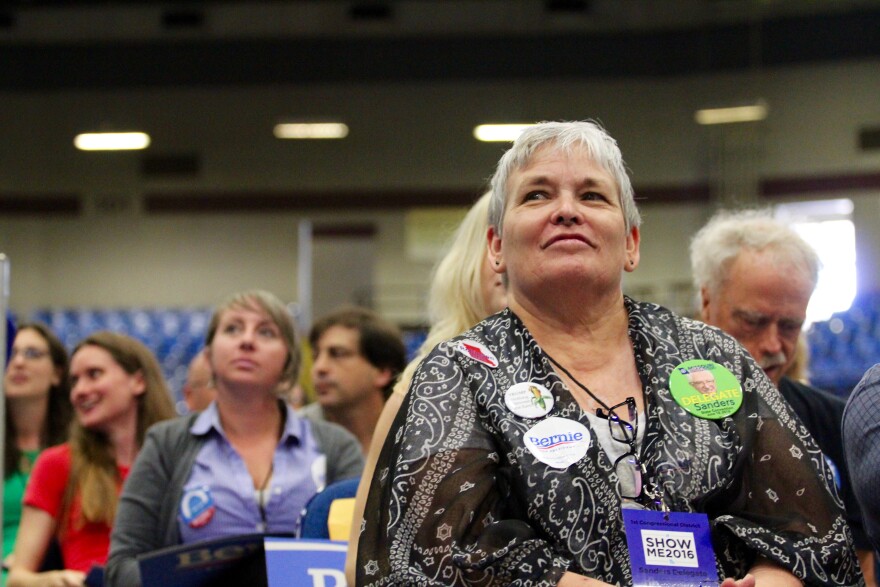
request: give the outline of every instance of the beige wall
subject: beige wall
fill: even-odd
[[[431,263],[407,258],[404,236],[405,210],[282,213],[145,215],[140,209],[140,197],[147,192],[250,190],[468,190],[478,196],[504,145],[478,143],[469,136],[473,125],[485,121],[599,118],[619,141],[637,186],[684,185],[708,181],[711,144],[706,130],[692,122],[694,109],[764,96],[770,106],[770,117],[762,126],[758,176],[769,177],[876,172],[880,167],[880,151],[857,153],[857,129],[880,124],[880,65],[877,61],[723,76],[589,82],[552,80],[494,84],[444,84],[280,88],[163,90],[1,95],[0,193],[72,192],[82,195],[87,204],[84,214],[76,218],[0,217],[0,248],[12,261],[11,307],[22,314],[44,306],[91,306],[95,307],[211,305],[228,292],[260,286],[296,301],[297,222],[304,217],[319,222],[371,223],[376,227],[375,295],[380,310],[403,322],[416,319]],[[711,204],[658,204],[644,200],[642,266],[625,281],[628,290],[680,306],[682,289],[690,280],[686,246],[691,235],[714,210]],[[200,153],[204,168],[198,179],[147,181],[139,175],[137,154],[80,154],[69,145],[74,132],[102,123],[119,128],[143,128],[152,132],[154,153]],[[855,199],[861,290],[880,290],[880,191],[826,194],[830,197],[850,196]],[[271,124],[284,116],[340,116],[351,123],[350,139],[330,143],[284,143],[271,138]],[[124,202],[118,214],[98,213],[92,204],[95,197]],[[413,303],[400,302],[401,290]]]

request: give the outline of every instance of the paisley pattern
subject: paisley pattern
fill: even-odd
[[[526,448],[523,435],[541,419],[555,417],[577,421],[591,431],[590,422],[521,321],[507,309],[450,342],[440,344],[421,364],[380,456],[368,498],[358,551],[358,585],[509,585],[520,586],[555,585],[567,570],[618,585],[632,585],[615,471],[607,455],[593,437],[584,458],[561,470],[542,463]],[[759,367],[732,338],[702,323],[679,317],[660,307],[626,300],[630,337],[648,404],[648,425],[641,454],[671,510],[707,513],[712,524],[717,568],[721,577],[744,575],[758,554],[787,568],[809,585],[863,585],[833,479],[820,451]],[[718,421],[697,419],[675,403],[668,389],[668,377],[675,366],[690,359],[708,359],[727,367],[743,385],[743,406],[733,415]],[[554,395],[554,408],[540,419],[521,418],[505,407],[504,391],[521,382],[537,382]],[[465,339],[483,343],[500,361],[495,369],[458,351],[455,342]]]

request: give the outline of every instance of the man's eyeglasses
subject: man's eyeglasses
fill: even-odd
[[[49,353],[48,351],[39,349],[32,347],[27,347],[23,349],[13,348],[10,354],[9,361],[15,359],[19,354],[23,356],[23,358],[30,361],[34,360],[38,360],[46,357]]]
[[[611,438],[628,446],[628,451],[615,460],[614,466],[622,488],[632,488],[633,495],[625,495],[621,492],[621,497],[625,499],[638,500],[643,494],[643,475],[645,471],[644,466],[638,457],[636,446],[638,427],[638,418],[636,400],[632,397],[627,397],[624,401],[609,408],[607,412],[601,408],[597,408],[597,417],[602,418],[608,421]],[[618,416],[615,410],[626,406],[628,421]]]

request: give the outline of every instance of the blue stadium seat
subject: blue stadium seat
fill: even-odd
[[[827,321],[813,324],[807,335],[810,354],[810,364],[809,369],[812,383],[816,386],[846,397],[870,366],[880,361],[880,294],[858,297],[848,311],[836,313]]]
[[[328,486],[322,491],[312,497],[305,507],[300,523],[298,537],[302,538],[323,539],[329,539],[328,519],[332,502],[338,499],[351,498],[355,497],[359,483],[360,478],[353,478],[334,483]]]
[[[30,319],[47,323],[69,350],[87,335],[97,330],[105,329],[131,336],[146,344],[158,359],[170,388],[177,399],[181,399],[181,392],[189,362],[202,347],[207,327],[213,310],[209,308],[160,308],[154,309],[133,308],[129,309],[38,309],[31,314]]]

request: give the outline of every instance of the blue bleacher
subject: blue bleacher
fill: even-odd
[[[188,365],[197,352],[203,347],[205,335],[213,308],[141,308],[104,310],[84,308],[80,309],[43,309],[32,313],[31,320],[44,322],[52,328],[69,350],[88,334],[98,330],[109,330],[131,336],[141,341],[156,355],[168,384],[177,402],[182,400],[182,388],[185,381]]]
[[[806,335],[810,351],[809,371],[811,383],[817,387],[833,392],[845,398],[868,369],[873,365],[880,362],[880,294],[861,295],[846,312],[835,313],[828,321],[814,323]]]
[[[69,349],[91,332],[106,329],[129,335],[145,343],[156,354],[175,399],[180,400],[188,364],[204,344],[204,338],[212,312],[212,308],[145,308],[97,310],[85,308],[81,309],[47,309],[34,312],[30,319],[47,323]],[[810,358],[809,369],[811,383],[818,387],[846,397],[868,368],[880,361],[880,294],[859,297],[848,311],[834,314],[828,321],[814,323],[807,334]],[[409,360],[414,357],[426,334],[424,330],[404,331],[404,340]]]
[[[410,330],[403,330],[402,335],[406,351],[407,361],[411,361],[417,354],[420,347],[427,337],[427,331],[423,329],[414,329]]]

